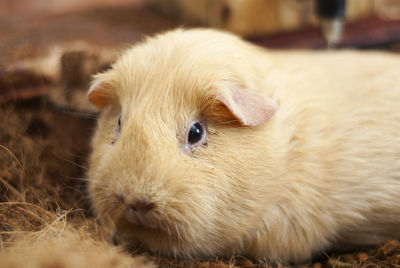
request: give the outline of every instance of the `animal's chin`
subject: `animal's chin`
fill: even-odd
[[[149,224],[148,222],[147,224],[140,222],[136,222],[134,223],[130,221],[125,217],[121,217],[116,223],[116,231],[117,233],[127,237],[154,237],[162,235],[162,236],[166,235],[164,231],[154,223]]]
[[[135,251],[140,250],[149,251],[156,254],[166,255],[176,255],[177,252],[171,248],[171,245],[176,245],[179,243],[177,237],[173,234],[172,234],[158,226],[154,225],[135,224],[130,222],[125,218],[121,218],[117,223],[116,230],[114,234],[114,238],[116,242],[127,248]]]
[[[125,219],[123,219],[118,222],[116,230],[114,234],[114,238],[118,244],[124,247],[129,251],[132,251],[136,253],[140,253],[147,252],[157,256],[169,257],[181,259],[202,258],[206,259],[213,257],[216,251],[212,249],[212,245],[200,249],[196,247],[196,243],[190,242],[183,237],[159,227],[154,228],[143,225],[131,223]]]
[[[212,245],[209,247],[198,248],[196,244],[192,242],[193,239],[186,238],[187,230],[176,225],[178,223],[170,224],[167,222],[153,220],[150,224],[139,224],[137,220],[133,223],[124,216],[121,216],[115,223],[114,241],[118,244],[129,250],[137,253],[145,251],[155,255],[167,257],[180,258],[184,259],[196,257],[203,258],[213,257],[216,251],[211,249]]]

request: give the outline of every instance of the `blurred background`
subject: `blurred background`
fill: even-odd
[[[328,37],[334,38],[330,45],[336,48],[370,48],[400,51],[400,0],[394,0],[219,0],[39,0],[0,0],[0,103],[47,95],[52,103],[67,109],[76,109],[92,111],[84,96],[92,74],[107,68],[121,50],[133,44],[145,36],[181,26],[200,26],[217,28],[233,32],[242,36],[250,41],[269,48],[293,48],[326,49]]]

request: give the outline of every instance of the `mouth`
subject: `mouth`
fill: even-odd
[[[129,207],[125,207],[122,209],[118,209],[119,213],[116,213],[112,216],[113,220],[113,230],[111,234],[114,244],[120,245],[129,251],[136,252],[148,252],[153,255],[170,256],[175,256],[179,255],[180,249],[187,244],[186,237],[186,228],[179,223],[179,221],[171,221],[155,209],[146,212],[142,212],[132,209]]]
[[[133,223],[130,221],[122,214],[120,218],[115,223],[115,227],[113,235],[113,240],[114,244],[119,245],[123,247],[130,252],[141,253],[149,253],[154,256],[158,256],[178,258],[182,257],[185,258],[196,256],[204,257],[211,256],[207,249],[201,249],[197,248],[195,243],[193,243],[187,229],[178,223],[165,222],[156,218],[152,218],[153,222],[153,225],[144,224],[137,222]]]
[[[154,228],[142,225],[132,224],[125,220],[121,220],[118,225],[113,237],[113,241],[115,245],[121,246],[129,252],[133,252],[136,254],[149,254],[153,256],[174,257],[178,256],[176,248],[177,243],[177,239],[159,228]]]
[[[136,213],[138,212],[131,210],[133,209],[126,209],[123,214],[121,219],[117,222],[121,221],[122,226],[125,226],[127,221],[131,226],[135,228],[158,229],[158,223],[155,218],[156,215],[152,212],[144,214],[142,213]]]
[[[177,240],[175,236],[165,230],[158,224],[154,221],[149,222],[147,219],[143,219],[132,221],[127,219],[127,217],[123,216],[116,221],[116,228],[114,234],[113,241],[117,244],[119,244],[129,249],[133,249],[136,251],[139,249],[143,249],[148,250],[154,253],[155,252],[163,251],[169,247],[164,246],[173,241]]]
[[[157,225],[155,220],[151,219],[150,217],[142,216],[125,212],[116,222],[116,228],[118,232],[123,233],[129,236],[132,235],[139,235],[158,234],[162,233],[161,228]]]

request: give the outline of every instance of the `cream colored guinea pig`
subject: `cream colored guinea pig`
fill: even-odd
[[[322,251],[335,247],[353,247],[380,243],[390,238],[400,238],[400,57],[390,53],[347,51],[316,52],[312,51],[272,51],[256,47],[230,34],[211,30],[184,30],[180,29],[149,38],[123,53],[109,71],[97,75],[88,94],[89,100],[102,110],[93,140],[93,147],[88,174],[90,196],[98,216],[107,232],[123,245],[145,249],[157,254],[184,258],[191,257],[202,258],[240,254],[251,258],[285,262],[302,262]]]

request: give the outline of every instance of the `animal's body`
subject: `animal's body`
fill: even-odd
[[[90,194],[95,209],[106,230],[123,244],[141,246],[155,253],[184,257],[230,256],[236,254],[257,258],[287,262],[300,262],[323,250],[333,247],[368,245],[380,243],[387,239],[400,237],[400,57],[390,53],[347,51],[314,52],[308,51],[272,51],[256,47],[229,34],[208,30],[176,30],[150,38],[126,51],[107,72],[97,76],[89,93],[89,100],[103,109],[94,138],[89,172]]]

